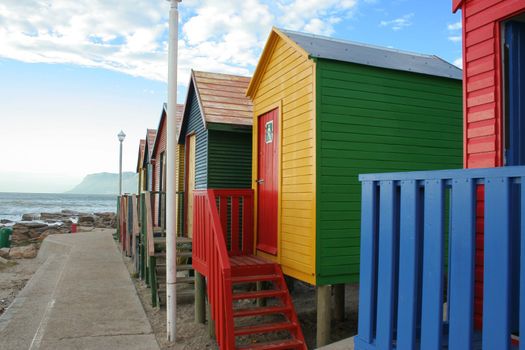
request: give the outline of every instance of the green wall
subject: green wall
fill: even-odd
[[[462,168],[463,129],[462,124],[462,81],[406,72],[390,70],[349,63],[318,59],[317,64],[316,158],[317,174],[317,284],[352,283],[358,281],[359,265],[361,188],[358,179],[358,174],[385,172]]]
[[[209,135],[208,154],[208,188],[251,188],[252,148],[252,143],[251,128],[239,132],[212,130],[207,131]]]

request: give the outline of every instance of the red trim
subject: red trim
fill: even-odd
[[[456,13],[459,8],[462,7],[463,1],[464,0],[453,0],[452,9],[453,13]]]

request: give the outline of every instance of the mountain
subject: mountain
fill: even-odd
[[[115,173],[105,173],[100,173],[90,174],[85,177],[80,184],[76,185],[73,189],[66,192],[66,193],[79,194],[118,194],[119,184],[119,175]],[[131,172],[122,172],[122,193],[136,193],[138,185],[138,174]]]

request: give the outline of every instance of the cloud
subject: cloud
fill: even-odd
[[[462,28],[462,22],[460,21],[457,22],[452,24],[448,24],[447,27],[448,30],[450,31],[454,31],[461,30]]]
[[[388,21],[384,20],[380,22],[380,27],[390,27],[392,30],[397,31],[410,26],[412,25],[412,21],[410,20],[415,16],[412,12],[401,17],[391,20]]]
[[[462,27],[462,23],[463,22],[459,21],[458,22],[451,24],[447,24],[447,29],[449,32],[448,40],[449,40],[455,43],[460,43],[462,40],[461,31]]]
[[[166,81],[167,73],[168,3],[164,1],[138,0],[119,1],[115,0],[87,0],[65,1],[41,0],[3,0],[0,4],[0,57],[31,63],[63,63],[107,69],[153,80]],[[180,6],[179,61],[179,80],[186,84],[191,68],[236,74],[247,75],[253,70],[272,25],[317,34],[329,35],[335,33],[334,26],[344,19],[352,16],[360,0],[326,0],[322,2],[315,0],[227,0],[219,2],[215,0],[185,0]]]
[[[454,60],[453,64],[456,66],[460,68],[462,68],[463,64],[463,60],[462,57],[457,58],[456,60]]]

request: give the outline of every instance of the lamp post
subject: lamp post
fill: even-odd
[[[120,143],[119,163],[119,196],[122,196],[122,160],[123,142],[126,136],[126,134],[121,130],[117,136]]]
[[[167,162],[166,191],[166,269],[167,339],[172,342],[176,342],[176,217],[177,213],[176,202],[176,181],[175,183],[177,157],[176,159],[177,134],[176,115],[177,91],[177,68],[178,46],[178,4],[182,0],[167,0],[170,2],[169,23],[169,43],[168,66],[168,106],[166,122],[167,138],[167,151],[166,164]]]

